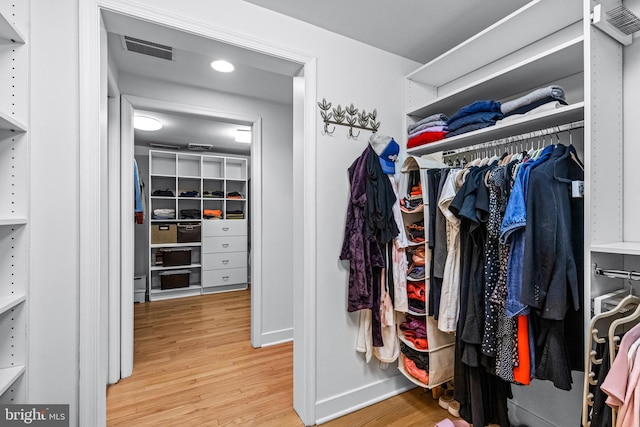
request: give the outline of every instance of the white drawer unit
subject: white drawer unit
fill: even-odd
[[[208,270],[203,272],[203,287],[234,285],[240,284],[245,286],[247,281],[247,269],[246,268],[232,268],[226,269]]]
[[[207,269],[219,269],[242,268],[247,266],[247,255],[245,251],[241,252],[232,252],[210,253],[204,254],[202,260],[204,266],[205,264]]]
[[[243,289],[247,288],[247,267],[248,263],[247,254],[247,220],[212,220],[203,222],[202,233],[202,280],[203,292],[218,292]]]
[[[247,236],[247,220],[210,220],[208,221],[203,221],[202,234],[203,237],[214,236]]]
[[[202,248],[204,254],[209,253],[232,252],[247,252],[247,236],[226,236],[224,237],[203,237]]]

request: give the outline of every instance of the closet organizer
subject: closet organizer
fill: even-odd
[[[0,85],[3,94],[0,98],[0,255],[0,323],[0,404],[25,403],[27,398],[27,382],[28,368],[27,360],[29,281],[29,187],[29,127],[28,123],[29,101],[29,46],[27,39],[29,25],[28,2],[18,2],[0,1],[0,64],[2,68],[0,75]]]
[[[596,92],[612,86],[600,72],[614,72],[605,59],[592,52],[599,43],[609,46],[609,37],[595,28],[586,25],[592,5],[588,2],[535,0],[406,76],[407,155],[418,158],[439,153],[447,165],[439,173],[453,174],[454,200],[436,199],[445,212],[460,220],[459,311],[454,323],[455,351],[454,398],[461,403],[460,415],[474,425],[519,425],[554,426],[579,424],[583,400],[584,338],[592,293],[589,271],[591,252],[583,243],[594,241],[593,219],[615,195],[599,193],[603,184],[595,184],[594,169],[603,173],[604,164],[611,167],[617,153],[607,153],[601,164],[594,166],[594,151],[605,143],[594,138],[596,127],[602,132],[604,124],[596,112],[610,118],[612,106],[596,107]],[[521,171],[527,171],[528,180],[520,190],[522,212],[536,209],[513,233],[504,220],[513,198],[513,188]],[[519,271],[525,289],[506,287],[513,270]],[[531,255],[522,266],[510,264],[515,249]],[[466,199],[459,191],[475,195],[475,199]],[[439,316],[438,327],[450,330]],[[555,218],[544,214],[552,211],[559,214]],[[603,199],[593,201],[594,192]],[[556,203],[549,210],[548,199]],[[601,103],[617,102],[614,97]]]

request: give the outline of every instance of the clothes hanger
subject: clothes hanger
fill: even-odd
[[[629,295],[624,298],[612,309],[606,312],[595,315],[590,321],[588,329],[588,334],[595,343],[604,343],[607,335],[611,328],[613,321],[618,319],[628,313],[628,307],[633,306],[640,307],[640,299],[632,294],[633,288],[631,284],[631,271],[627,279],[630,287]],[[583,393],[583,397],[585,401],[589,401],[589,385],[596,385],[597,381],[591,367],[594,364],[601,364],[603,359],[596,359],[596,352],[589,343],[585,356],[585,375]],[[582,422],[584,426],[588,425],[588,409],[590,405],[583,405]],[[610,339],[610,347],[615,347]]]

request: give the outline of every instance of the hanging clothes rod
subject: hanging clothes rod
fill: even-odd
[[[485,142],[445,152],[442,156],[449,156],[461,153],[477,151],[494,147],[511,144],[515,142],[523,141],[548,135],[551,135],[584,127],[584,120],[578,121],[534,131],[495,140]]]
[[[640,280],[640,272],[621,270],[617,270],[603,269],[596,266],[598,265],[594,265],[594,274],[597,276],[602,275],[611,278],[616,278],[634,280]]]

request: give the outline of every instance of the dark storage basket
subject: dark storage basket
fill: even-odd
[[[162,266],[170,266],[191,265],[191,249],[165,249],[161,251],[162,253]]]
[[[166,271],[160,273],[161,285],[161,290],[163,290],[189,287],[190,275],[190,270],[176,270],[174,271]]]
[[[177,224],[177,243],[186,243],[201,242],[201,224],[197,223],[188,223],[184,224]]]

